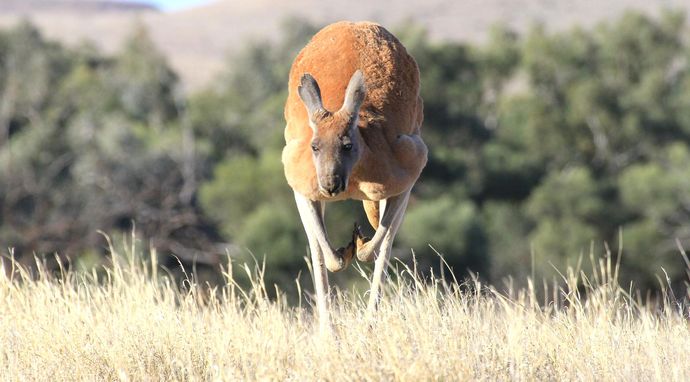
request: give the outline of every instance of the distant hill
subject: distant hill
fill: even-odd
[[[115,51],[136,21],[148,26],[154,39],[181,75],[187,86],[192,89],[202,86],[222,67],[225,57],[249,38],[276,38],[280,31],[280,22],[289,16],[299,16],[316,23],[323,24],[343,19],[376,21],[391,27],[410,22],[425,26],[433,39],[451,39],[476,42],[484,40],[491,25],[503,22],[518,31],[523,31],[536,21],[553,30],[563,30],[578,25],[588,28],[600,21],[618,17],[628,8],[656,14],[663,8],[680,9],[687,13],[690,8],[690,0],[574,0],[428,0],[424,1],[400,0],[362,1],[340,0],[260,0],[244,1],[222,0],[213,2],[205,6],[177,12],[159,12],[144,2],[131,2],[75,0],[0,0],[0,26],[13,24],[23,17],[28,17],[41,27],[47,36],[69,43],[76,43],[86,39],[92,40],[106,51]],[[8,4],[23,6],[12,11]],[[90,16],[83,17],[87,9]]]
[[[126,12],[152,11],[158,9],[149,3],[133,1],[123,1],[81,0],[2,0],[0,3],[0,13],[21,14],[50,11],[87,12],[105,12],[109,11]]]

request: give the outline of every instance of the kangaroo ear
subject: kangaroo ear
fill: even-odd
[[[306,72],[301,78],[300,84],[298,87],[298,93],[306,108],[310,121],[315,122],[315,118],[320,114],[325,112],[322,102],[320,90],[318,84],[312,75]]]
[[[352,115],[358,113],[360,107],[366,95],[366,91],[363,73],[358,69],[352,76],[346,90],[344,102],[341,111],[344,111]]]

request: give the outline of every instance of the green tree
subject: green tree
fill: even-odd
[[[179,93],[177,76],[170,68],[165,58],[156,48],[147,31],[143,25],[136,25],[132,34],[126,40],[122,49],[115,58],[111,86],[117,89],[122,108],[133,119],[149,125],[159,130],[166,124],[176,118],[179,112]]]
[[[690,246],[690,231],[687,226],[690,214],[690,150],[686,144],[678,143],[669,146],[652,161],[631,166],[625,170],[619,179],[619,184],[623,206],[635,217],[623,228],[625,244],[626,270],[625,279],[653,285],[656,281],[655,277],[663,267],[672,279],[676,280],[683,277],[683,264],[676,245],[676,239],[685,247]],[[656,272],[648,272],[651,268]]]
[[[475,204],[468,200],[459,201],[448,195],[435,200],[429,200],[421,202],[411,208],[406,215],[404,224],[399,236],[400,242],[399,247],[410,248],[417,254],[417,258],[424,264],[438,265],[436,253],[442,254],[459,278],[463,277],[467,269],[483,274],[487,272],[488,258],[486,237],[479,212]]]
[[[560,172],[549,174],[544,180],[531,194],[526,204],[526,214],[535,223],[535,228],[530,234],[530,239],[539,262],[538,268],[543,274],[552,275],[550,268],[554,266],[559,270],[564,269],[567,264],[575,266],[578,256],[589,256],[590,243],[595,242],[600,243],[602,238],[597,236],[599,232],[596,225],[602,218],[603,204],[597,182],[593,179],[589,170],[583,167],[577,167]]]
[[[213,228],[200,213],[194,199],[187,196],[185,164],[179,153],[182,131],[171,122],[165,132],[160,131],[161,118],[148,119],[162,105],[173,105],[159,90],[174,87],[173,77],[167,77],[171,82],[152,81],[136,76],[136,69],[128,73],[126,84],[115,79],[123,75],[121,62],[104,56],[89,46],[69,49],[47,41],[31,26],[21,25],[4,36],[0,56],[2,79],[0,117],[4,133],[0,148],[0,238],[4,248],[14,247],[17,258],[30,262],[34,254],[53,254],[74,258],[83,253],[103,249],[103,241],[96,230],[112,233],[131,229],[132,222],[136,223],[139,233],[164,253],[173,253],[190,261],[200,251],[213,252],[213,242],[217,239]],[[140,112],[148,114],[143,118],[121,102],[128,89],[138,89],[156,99],[151,108]],[[147,68],[152,72],[173,73],[164,63],[131,53],[126,60],[129,68]],[[173,113],[165,118],[176,118]]]

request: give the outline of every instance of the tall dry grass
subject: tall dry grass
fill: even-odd
[[[421,281],[405,268],[397,272],[388,284],[385,297],[374,319],[365,318],[363,296],[352,292],[338,292],[334,297],[334,336],[320,336],[306,300],[296,307],[290,307],[281,299],[268,301],[259,270],[237,266],[227,273],[228,287],[209,291],[188,280],[185,288],[179,288],[153,264],[136,260],[131,249],[124,257],[115,253],[113,263],[101,275],[65,272],[55,277],[39,267],[36,275],[7,262],[0,278],[0,377],[5,380],[448,380],[690,380],[690,326],[687,308],[668,297],[653,306],[638,303],[616,284],[616,266],[606,257],[593,263],[597,266],[589,278],[571,268],[564,276],[566,287],[557,290],[549,305],[540,304],[532,287],[501,293],[476,281],[459,288],[442,280]],[[243,290],[232,282],[237,271],[253,274],[254,286]]]

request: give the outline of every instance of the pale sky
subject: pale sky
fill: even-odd
[[[153,3],[159,7],[164,10],[175,10],[182,9],[211,2],[211,0],[148,0],[147,2]]]

